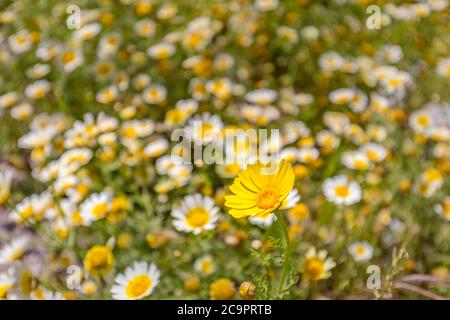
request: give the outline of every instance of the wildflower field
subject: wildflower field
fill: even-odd
[[[89,0],[0,0],[0,273],[0,299],[450,299],[450,9],[448,0],[399,1],[341,0]]]

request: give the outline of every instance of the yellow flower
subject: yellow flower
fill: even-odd
[[[232,299],[235,293],[235,287],[233,283],[229,279],[225,278],[220,278],[222,279],[217,280],[210,285],[210,295],[212,300],[227,300]]]
[[[188,276],[184,281],[184,289],[189,292],[194,293],[198,291],[200,287],[200,280],[198,277],[194,276]]]
[[[293,188],[295,175],[290,164],[283,159],[275,169],[269,164],[263,164],[259,162],[255,164],[248,165],[247,169],[241,172],[230,187],[231,195],[225,196],[225,206],[231,209],[229,212],[234,218],[242,218],[248,216],[253,216],[264,217],[278,209]]]
[[[114,258],[110,247],[106,246],[100,246],[96,245],[91,248],[87,253],[84,259],[84,265],[87,272],[94,276],[99,275],[104,275],[111,270],[114,263]]]

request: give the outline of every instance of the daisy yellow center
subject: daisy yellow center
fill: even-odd
[[[133,138],[137,136],[137,130],[133,127],[128,127],[123,130],[123,135],[126,137]]]
[[[422,126],[427,126],[429,123],[429,118],[427,116],[421,115],[423,116],[419,116],[417,119],[418,124]]]
[[[313,279],[319,279],[321,276],[325,271],[324,265],[323,261],[317,258],[311,258],[306,262],[305,271],[308,276]]]
[[[64,64],[67,64],[75,60],[76,56],[73,52],[68,52],[63,55],[62,60]]]
[[[100,218],[98,217],[103,217],[106,213],[108,209],[108,208],[107,204],[103,203],[98,203],[100,204],[95,205],[92,210],[92,213],[95,217]]]
[[[24,256],[25,252],[25,250],[23,249],[19,249],[11,255],[10,260],[12,261],[16,261],[20,259]]]
[[[374,161],[378,160],[378,155],[375,151],[371,150],[368,150],[366,153],[367,157],[371,160]]]
[[[336,103],[341,104],[343,104],[347,102],[348,100],[346,96],[339,96],[338,98],[337,96]]]
[[[148,96],[150,99],[154,99],[158,98],[159,94],[159,91],[155,89],[153,89],[148,92]]]
[[[342,197],[346,197],[350,194],[348,186],[344,185],[340,185],[335,188],[335,192],[337,196]]]
[[[355,252],[359,255],[363,255],[365,252],[365,247],[361,246],[358,246],[355,251],[357,251]]]
[[[5,298],[7,293],[11,287],[11,285],[9,284],[2,284],[4,285],[0,285],[0,299],[4,299]]]
[[[446,214],[450,214],[450,202],[445,202],[443,208],[444,206],[444,211]]]
[[[166,48],[160,48],[156,53],[156,57],[161,58],[165,58],[169,57],[170,53],[168,49]]]
[[[169,123],[179,124],[183,122],[186,118],[185,114],[180,110],[176,109],[172,109],[174,110],[170,110],[167,114],[167,118],[166,118]]]
[[[210,216],[209,218],[209,213],[203,208],[199,207],[195,207],[190,210],[189,211],[186,215],[186,222],[190,227],[194,228],[198,228],[202,227],[206,224],[208,223]]]
[[[210,134],[213,128],[213,126],[212,125],[208,123],[203,123],[200,129],[200,134],[202,138],[204,138]]]
[[[33,207],[30,205],[26,207],[20,214],[20,215],[22,219],[26,219],[32,216],[33,214]]]
[[[148,291],[152,284],[152,280],[146,275],[139,275],[130,281],[127,285],[126,290],[126,294],[128,298],[140,298]]]
[[[354,162],[354,166],[356,169],[363,170],[367,168],[367,163],[364,161],[359,160],[355,160]]]
[[[10,191],[6,189],[4,190],[3,191],[1,185],[0,187],[0,205],[4,203],[8,199],[10,195]]]
[[[403,84],[403,82],[401,78],[394,78],[390,80],[389,79],[389,84],[393,87],[397,87]]]
[[[209,273],[211,271],[212,267],[212,262],[209,260],[205,260],[204,262],[203,260],[202,271],[205,273]]]
[[[279,195],[278,191],[274,188],[270,187],[266,187],[262,189],[261,189],[257,195],[256,198],[256,205],[258,208],[265,209],[269,209],[273,208],[278,204],[279,200]]]
[[[36,88],[34,92],[34,97],[41,97],[45,94],[45,90],[41,87],[37,88]]]

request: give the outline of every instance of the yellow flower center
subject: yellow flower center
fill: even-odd
[[[323,274],[324,274],[325,270],[323,261],[317,258],[311,258],[306,262],[305,271],[305,272],[311,279],[316,280],[320,279]]]
[[[208,123],[203,123],[200,129],[200,135],[203,139],[204,138],[210,134],[213,128],[213,126],[212,125]]]
[[[6,296],[6,295],[11,287],[11,285],[9,284],[2,284],[4,285],[0,285],[0,299],[4,299]]]
[[[212,262],[210,260],[207,260],[203,261],[202,267],[202,271],[205,273],[209,273],[211,271],[212,267]]]
[[[279,202],[279,195],[276,189],[271,187],[266,187],[259,191],[259,192],[256,197],[256,205],[258,208],[265,209],[270,209],[275,207]]]
[[[363,255],[365,252],[366,251],[364,246],[357,246],[355,252],[359,255]]]
[[[8,200],[8,199],[10,195],[10,191],[8,190],[2,190],[2,187],[0,187],[0,205],[1,205]]]
[[[64,64],[67,64],[75,60],[76,56],[73,52],[68,52],[63,55],[62,60]]]
[[[342,197],[346,197],[350,194],[348,186],[344,185],[340,185],[342,186],[336,186],[335,188],[335,192],[337,196]]]
[[[183,111],[176,109],[174,109],[167,112],[166,117],[167,122],[175,124],[180,124],[186,119],[186,115],[183,112]]]
[[[134,299],[138,299],[142,297],[151,286],[152,284],[152,280],[146,275],[139,275],[132,280],[128,283],[126,289],[126,293],[127,297]]]
[[[19,249],[11,255],[10,260],[12,261],[16,261],[20,259],[24,256],[25,252],[25,250],[23,249]]]
[[[389,85],[393,87],[397,87],[403,84],[403,80],[400,78],[394,78],[389,80]]]
[[[194,228],[198,228],[202,227],[206,224],[208,223],[210,216],[209,218],[209,213],[203,208],[199,207],[195,207],[190,210],[186,215],[186,222],[190,227]]]
[[[101,217],[105,216],[106,212],[107,212],[108,208],[107,204],[103,203],[99,203],[93,207],[92,212],[93,216],[97,218],[101,218]]]
[[[20,212],[20,216],[22,220],[25,220],[31,217],[32,216],[34,211],[33,212],[33,207],[30,205],[28,205],[24,210]]]
[[[354,163],[354,167],[359,170],[363,170],[367,168],[367,162],[359,160],[355,160]]]
[[[427,126],[429,123],[429,119],[426,115],[422,115],[417,118],[417,123],[422,126]]]
[[[450,214],[450,202],[445,202],[443,206],[444,210],[443,210],[447,215]]]

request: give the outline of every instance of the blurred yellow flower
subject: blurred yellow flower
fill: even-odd
[[[112,269],[114,262],[114,257],[112,253],[111,248],[107,246],[102,246],[96,245],[89,249],[84,259],[84,264],[86,271],[90,274],[94,276],[104,275],[108,273]]]
[[[233,299],[235,292],[235,287],[233,283],[233,282],[226,278],[222,278],[218,280],[217,280],[210,285],[210,296],[212,300],[228,300]]]

